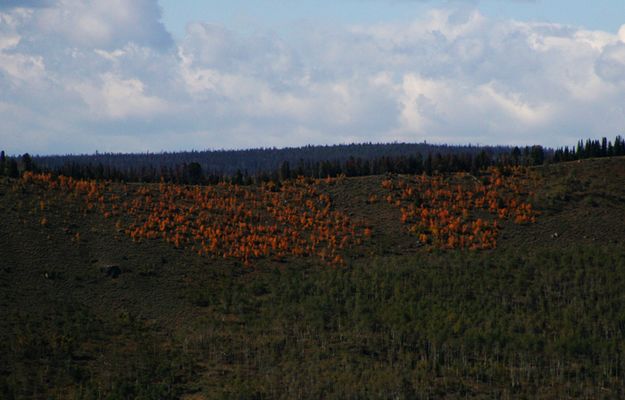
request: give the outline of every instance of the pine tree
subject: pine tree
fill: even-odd
[[[24,153],[21,158],[21,162],[23,170],[24,171],[32,171],[33,169],[33,164],[32,159],[28,153]]]
[[[188,176],[189,183],[192,184],[199,184],[202,182],[203,178],[202,168],[200,164],[197,162],[191,162],[191,163],[187,165],[187,170],[186,172]]]
[[[4,175],[5,172],[6,156],[4,151],[0,151],[0,176]]]
[[[428,155],[424,163],[424,169],[425,173],[429,176],[431,176],[433,172],[433,167],[432,154],[430,153],[428,153]]]
[[[515,165],[519,165],[519,163],[521,156],[521,151],[518,146],[515,146],[512,151],[511,154],[511,156],[515,164]]]
[[[280,172],[279,177],[281,181],[286,180],[290,178],[291,176],[291,172],[290,165],[288,161],[283,161],[280,167]]]
[[[240,169],[237,169],[236,173],[234,175],[231,180],[231,183],[236,185],[240,185],[244,184],[244,179],[243,174]]]
[[[19,176],[19,172],[17,162],[12,158],[8,160],[7,165],[7,176],[11,177],[12,178],[18,178]]]
[[[545,159],[544,153],[544,149],[539,145],[534,145],[536,146],[532,146],[530,156],[532,165],[542,165]]]

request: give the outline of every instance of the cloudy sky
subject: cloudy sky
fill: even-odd
[[[229,0],[0,0],[0,148],[13,154],[27,152],[38,154],[263,147],[372,141],[377,142],[397,141],[496,144],[574,144],[578,138],[625,134],[625,2],[621,0],[572,1],[556,0],[424,1],[412,0]]]

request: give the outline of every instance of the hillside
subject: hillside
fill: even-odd
[[[222,187],[202,188],[152,184],[111,184],[53,183],[36,177],[20,181],[5,179],[0,182],[0,332],[0,398],[191,398],[615,398],[624,397],[625,349],[625,157],[582,160],[500,173],[493,169],[478,177],[462,174],[428,178],[387,175],[285,183],[280,187]],[[200,221],[231,227],[218,231]]]

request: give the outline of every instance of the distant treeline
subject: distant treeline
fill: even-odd
[[[566,147],[555,149],[553,156],[553,162],[571,161],[588,158],[602,157],[621,156],[625,155],[625,139],[618,135],[613,142],[604,137],[600,140],[595,140],[587,139],[586,141],[580,140],[575,147]]]
[[[369,161],[369,170],[360,172],[365,175],[373,173],[384,172],[384,165],[395,162],[390,160],[413,157],[420,153],[424,159],[430,152],[434,157],[437,153],[443,156],[465,153],[475,156],[484,150],[490,157],[509,152],[511,148],[500,146],[494,147],[435,145],[425,143],[396,143],[378,144],[370,143],[320,146],[306,146],[294,148],[263,148],[243,150],[216,150],[181,152],[143,153],[128,154],[114,153],[98,153],[90,155],[38,156],[33,159],[40,168],[52,171],[62,170],[75,173],[84,166],[88,166],[91,170],[98,169],[105,174],[119,173],[134,180],[150,180],[163,178],[175,180],[184,179],[186,164],[198,163],[207,179],[217,177],[234,177],[240,175],[254,177],[262,175],[271,175],[287,163],[292,171],[299,171],[302,175],[321,177],[340,174],[346,163]]]
[[[625,141],[618,135],[612,143],[606,139],[579,141],[576,147],[565,147],[554,150],[537,145],[521,147],[499,146],[461,146],[433,145],[425,143],[356,144],[323,146],[307,146],[298,148],[202,151],[134,154],[110,153],[98,153],[91,155],[42,156],[31,157],[28,153],[17,157],[6,157],[4,152],[0,152],[0,174],[16,177],[23,171],[34,170],[80,178],[135,182],[157,182],[163,180],[170,182],[188,184],[214,184],[225,180],[239,184],[249,184],[272,180],[278,181],[299,176],[322,178],[343,175],[351,177],[395,173],[405,174],[467,172],[475,173],[489,166],[523,165],[528,166],[587,158],[625,155]]]
[[[19,165],[19,171],[34,169],[77,178],[98,179],[133,182],[157,182],[161,180],[178,183],[211,184],[226,180],[241,184],[248,184],[269,180],[278,181],[299,176],[322,178],[341,175],[352,176],[362,176],[389,173],[422,173],[466,171],[477,171],[498,162],[505,162],[514,152],[514,162],[534,165],[542,163],[546,152],[539,146],[517,149],[516,154],[511,147],[499,146],[460,146],[401,143],[379,144],[366,143],[360,144],[321,146],[307,146],[298,148],[206,151],[196,152],[128,154],[98,153],[92,155],[32,156],[26,154],[20,157],[6,159],[12,164]]]

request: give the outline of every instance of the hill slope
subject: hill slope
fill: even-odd
[[[332,209],[373,228],[372,239],[345,251],[346,265],[328,265],[315,256],[285,258],[284,262],[262,257],[248,265],[235,258],[210,258],[157,239],[132,242],[112,219],[95,212],[86,212],[80,198],[61,198],[41,205],[37,188],[5,180],[0,185],[0,314],[6,316],[0,323],[0,398],[354,398],[498,397],[503,398],[622,397],[625,368],[625,246],[625,158],[613,158],[552,165],[532,169],[532,203],[541,213],[534,224],[504,223],[494,251],[442,250],[421,245],[402,223],[400,208],[385,201],[384,177],[348,178],[319,189],[332,197]]]

